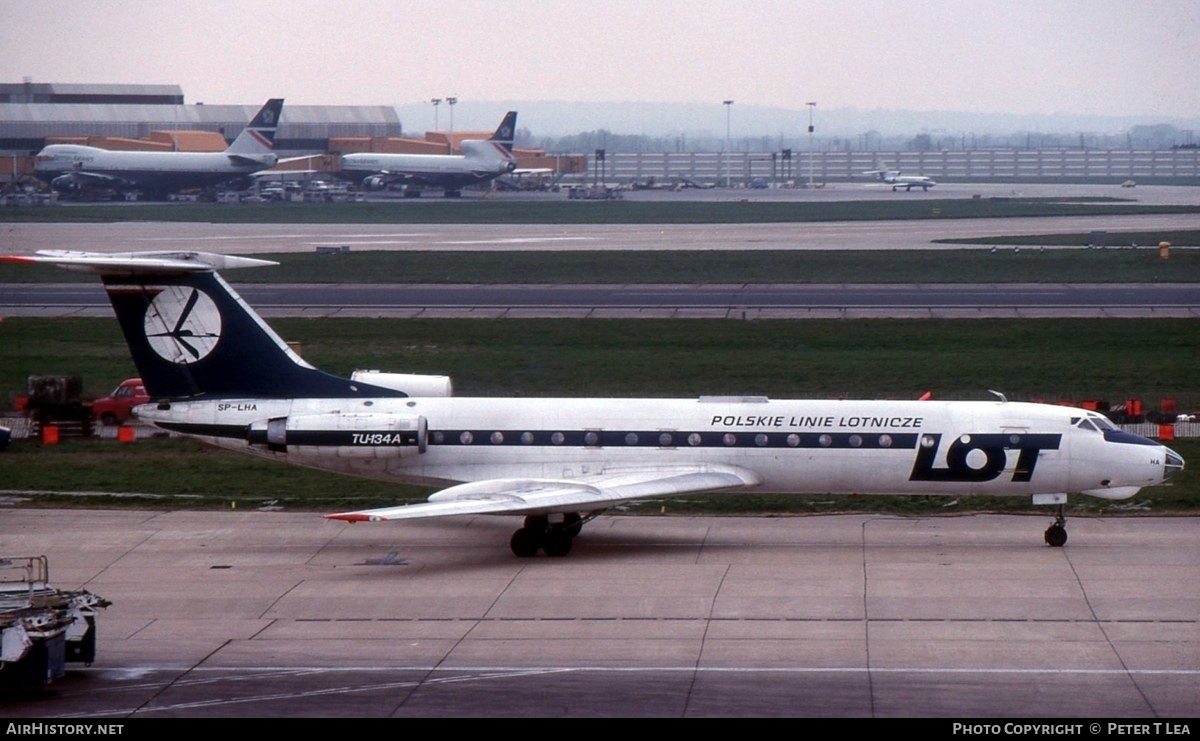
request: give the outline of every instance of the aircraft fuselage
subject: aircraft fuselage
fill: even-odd
[[[138,187],[162,191],[211,187],[240,176],[271,167],[277,161],[273,154],[258,155],[253,162],[231,157],[227,152],[158,152],[114,151],[79,145],[48,145],[35,158],[35,171],[63,191],[83,187],[107,187],[125,189]]]
[[[738,399],[482,399],[418,398],[179,401],[138,409],[141,417],[167,429],[200,437],[213,445],[328,470],[386,480],[430,485],[496,479],[575,479],[650,466],[666,469],[733,466],[754,471],[760,483],[741,490],[776,493],[1003,495],[1080,492],[1115,500],[1133,495],[1139,487],[1161,482],[1171,452],[1158,443],[1125,432],[1078,425],[1090,415],[1077,409],[1010,402],[853,401]]]

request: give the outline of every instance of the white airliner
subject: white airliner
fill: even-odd
[[[891,185],[894,192],[902,188],[909,192],[914,188],[921,188],[925,191],[938,184],[930,177],[919,175],[902,175],[900,170],[887,169],[887,165],[881,162],[876,165],[880,169],[866,171],[862,174],[873,176],[880,182]]]
[[[509,545],[517,556],[566,555],[585,521],[622,502],[717,491],[921,495],[1013,495],[1059,506],[1057,518],[1044,534],[1047,544],[1061,547],[1067,540],[1063,510],[1068,492],[1122,500],[1183,470],[1183,458],[1158,442],[1116,429],[1103,415],[1074,408],[1008,401],[778,400],[751,396],[680,399],[548,398],[455,398],[448,377],[357,371],[347,379],[324,373],[299,358],[215,271],[272,264],[258,259],[191,252],[103,254],[46,250],[29,257],[0,257],[11,262],[47,262],[101,276],[152,403],[136,409],[142,420],[220,447],[305,466],[383,480],[443,487],[422,503],[326,515],[351,522],[484,514],[525,516]]]
[[[463,187],[487,182],[516,170],[516,161],[512,154],[517,112],[509,111],[490,139],[484,140],[464,140],[461,144],[462,155],[364,153],[346,154],[341,157],[341,169],[343,177],[360,183],[368,189],[377,190],[404,186],[406,198],[419,196],[423,186],[442,188],[446,197],[459,197]]]
[[[95,188],[112,189],[122,192],[138,190],[150,197],[161,197],[180,190],[211,187],[273,167],[279,160],[273,150],[283,99],[270,99],[258,112],[248,125],[224,152],[115,151],[74,144],[55,144],[44,147],[35,158],[35,171],[57,191],[74,195]]]

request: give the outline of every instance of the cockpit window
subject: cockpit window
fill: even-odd
[[[1102,415],[1096,414],[1089,414],[1085,417],[1072,417],[1072,425],[1081,429],[1090,430],[1100,432],[1113,431],[1119,429],[1112,422]]]

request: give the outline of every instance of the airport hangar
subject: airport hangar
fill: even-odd
[[[240,133],[262,105],[262,101],[241,105],[185,104],[182,88],[176,85],[118,85],[38,83],[0,83],[0,187],[34,177],[34,155],[47,144],[74,143],[115,150],[220,151]],[[338,168],[337,155],[355,152],[446,154],[458,152],[461,140],[487,138],[493,131],[426,132],[422,138],[407,137],[394,107],[388,106],[289,105],[285,102],[274,149],[283,159],[321,152],[313,158],[281,165],[278,169],[335,172]],[[581,172],[587,168],[587,157],[547,157],[539,150],[517,149],[518,166],[532,168],[554,167],[562,171]]]

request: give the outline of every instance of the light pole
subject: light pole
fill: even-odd
[[[432,98],[430,101],[434,108],[435,116],[435,125],[433,130],[436,132],[439,128],[438,117],[439,106],[442,101],[442,98]]]
[[[724,166],[726,179],[726,188],[730,188],[730,180],[728,160],[728,152],[730,144],[730,132],[731,108],[734,100],[724,100],[722,104],[726,107],[727,115],[727,122],[725,144],[723,149],[722,164]]]
[[[813,139],[814,133],[813,116],[816,102],[806,102],[809,109],[809,123],[808,127],[809,145],[809,174],[808,185],[809,189],[813,189],[813,168],[814,150]]]
[[[450,131],[451,147],[452,153],[454,148],[453,140],[454,126],[454,107],[458,101],[457,97],[449,96],[446,101],[450,107]]]

